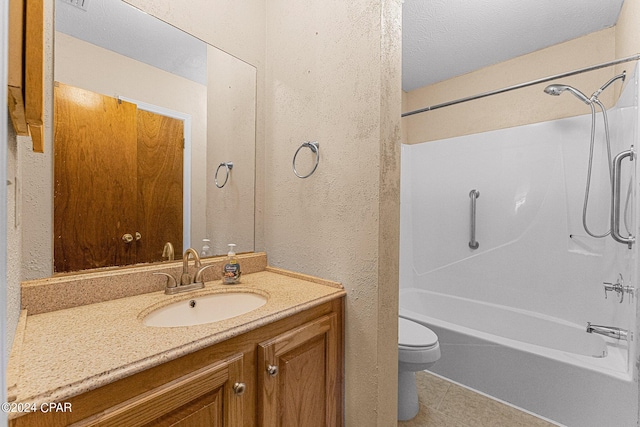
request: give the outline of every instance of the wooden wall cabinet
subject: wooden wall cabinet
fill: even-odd
[[[225,426],[232,427],[251,426],[274,427],[341,427],[343,423],[343,383],[344,333],[343,320],[344,298],[342,297],[212,346],[69,399],[73,412],[61,413],[31,413],[9,421],[9,427],[34,426],[68,426]]]
[[[33,152],[44,152],[44,0],[9,0],[9,39],[8,78],[8,111],[17,135],[31,136],[33,143]]]

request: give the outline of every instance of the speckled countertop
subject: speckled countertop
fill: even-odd
[[[20,342],[14,348],[9,362],[8,383],[17,401],[37,404],[65,399],[96,388],[235,336],[306,309],[345,295],[344,289],[334,282],[328,282],[289,272],[270,269],[242,276],[242,283],[231,286],[221,284],[219,280],[207,283],[205,289],[169,296],[160,291],[35,315],[22,315],[16,336]],[[145,326],[141,320],[150,310],[175,301],[212,293],[240,291],[260,293],[269,297],[267,303],[260,308],[243,315],[213,323],[193,326],[162,328]]]

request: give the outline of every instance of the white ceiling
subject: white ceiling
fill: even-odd
[[[204,42],[119,0],[55,0],[55,30],[118,53],[202,84],[206,85],[207,48]],[[83,8],[73,6],[82,2]]]
[[[408,91],[460,75],[615,25],[624,0],[403,0],[403,65],[402,83],[404,91]],[[171,26],[147,15],[118,0],[56,0],[56,29],[63,32],[204,84],[206,73],[206,44]],[[85,5],[86,11],[70,5],[80,1]]]
[[[408,91],[460,75],[615,25],[624,0],[403,0],[403,90]]]

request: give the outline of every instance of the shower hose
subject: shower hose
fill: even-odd
[[[607,114],[606,109],[600,100],[596,96],[592,96],[591,101],[589,105],[591,109],[592,122],[591,127],[590,148],[588,168],[583,206],[582,217],[583,226],[587,234],[595,238],[603,238],[611,234],[611,229],[607,230],[604,234],[597,234],[591,231],[587,224],[587,211],[592,171],[593,156],[595,139],[596,117],[596,111],[593,104],[596,103],[600,108],[602,112],[604,125],[607,150],[610,184],[613,185],[612,166],[612,159],[610,137]],[[629,233],[628,216],[629,200],[631,196],[632,189],[631,184],[628,189],[625,206],[624,219],[625,227]],[[609,217],[613,214],[610,210]]]
[[[605,107],[597,97],[592,97],[590,104],[592,121],[591,126],[590,149],[586,185],[583,204],[582,219],[584,229],[589,235],[595,238],[603,238],[607,236],[611,233],[610,229],[603,234],[596,234],[591,231],[587,224],[587,211],[592,171],[593,158],[596,124],[596,111],[593,104],[596,103],[601,109],[603,116],[606,143],[607,147],[608,163],[609,170],[610,186],[613,182],[612,171],[612,161],[610,139],[608,120]],[[608,215],[613,215],[610,211]]]

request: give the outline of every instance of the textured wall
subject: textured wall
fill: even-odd
[[[266,132],[265,177],[265,241],[270,264],[342,282],[348,292],[346,310],[346,425],[396,425],[397,328],[399,167],[400,53],[400,1],[310,1],[279,0],[267,2]],[[321,160],[316,173],[305,180],[293,175],[291,161],[296,150],[304,140],[319,141]]]
[[[18,144],[27,144],[32,141],[25,137],[17,137],[10,120],[8,121],[7,156],[7,229],[7,256],[6,299],[7,303],[6,312],[7,319],[6,327],[7,335],[5,348],[10,351],[19,317],[20,309],[20,288],[21,272],[20,267],[22,242],[21,237],[22,227],[20,221],[20,211],[21,206],[19,202],[22,183],[21,168],[18,159]]]
[[[18,146],[20,162],[24,165],[23,170],[30,172],[23,174],[21,206],[21,221],[25,225],[22,235],[22,266],[21,279],[26,280],[51,276],[53,269],[52,255],[53,251],[53,164],[52,160],[53,120],[53,20],[54,0],[44,0],[45,43],[44,54],[44,90],[45,94],[44,121],[45,130],[44,134],[45,144],[44,154],[32,152],[30,137]]]

